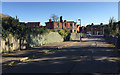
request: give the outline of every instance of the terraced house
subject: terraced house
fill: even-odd
[[[107,25],[108,27],[107,23],[106,25],[103,25],[102,23],[99,25],[87,25],[86,28],[87,29],[86,32],[91,34],[94,35],[104,35],[104,30]]]
[[[51,20],[53,19],[49,19],[49,22],[45,22],[46,26],[46,28],[50,29],[54,29],[56,31],[61,29],[65,29],[65,28],[69,30],[71,31],[69,32],[73,32],[77,33],[77,22],[64,20],[63,22],[62,17],[61,15],[60,20],[60,22],[55,22]]]

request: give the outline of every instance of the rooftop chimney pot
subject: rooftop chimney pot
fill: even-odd
[[[62,17],[61,15],[60,18],[60,22],[63,22]]]
[[[52,22],[52,19],[49,19],[49,22]]]

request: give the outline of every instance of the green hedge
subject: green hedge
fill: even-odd
[[[59,29],[61,30],[57,31],[62,37],[64,40],[65,41],[69,41],[70,39],[70,31],[67,29]]]
[[[51,33],[39,34],[31,34],[28,39],[29,46],[31,47],[35,47],[47,44],[58,42],[63,42],[63,38],[61,36],[58,32],[49,32]]]

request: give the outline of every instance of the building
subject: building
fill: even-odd
[[[33,29],[34,28],[40,28],[41,26],[40,22],[29,22],[25,24],[27,25],[26,26]]]
[[[29,28],[34,29],[35,28],[39,28],[43,26],[39,23],[41,22],[30,22],[24,23],[26,22],[20,22],[20,24],[24,24]]]
[[[109,26],[107,25],[99,24],[101,25],[87,25],[86,28],[86,33],[90,33],[92,35],[104,35],[104,30],[106,26]]]
[[[82,33],[86,33],[86,29],[85,26],[82,26]]]
[[[55,22],[51,20],[53,19],[49,19],[49,22],[45,22],[46,26],[46,28],[51,29],[55,29],[53,30],[57,31],[61,29],[67,29],[71,31],[69,32],[73,32],[77,33],[77,22],[64,20],[63,22],[62,17],[61,15],[60,20],[60,22]]]
[[[80,30],[81,25],[77,25],[77,33],[81,32],[80,31],[79,28]]]

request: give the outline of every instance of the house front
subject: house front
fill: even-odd
[[[68,29],[72,34],[73,32],[77,33],[77,22],[64,20],[63,22],[62,17],[61,15],[60,20],[60,22],[55,22],[51,20],[53,19],[49,19],[49,22],[44,23],[46,24],[46,28],[51,29],[55,29],[53,30],[57,31],[61,29]]]

